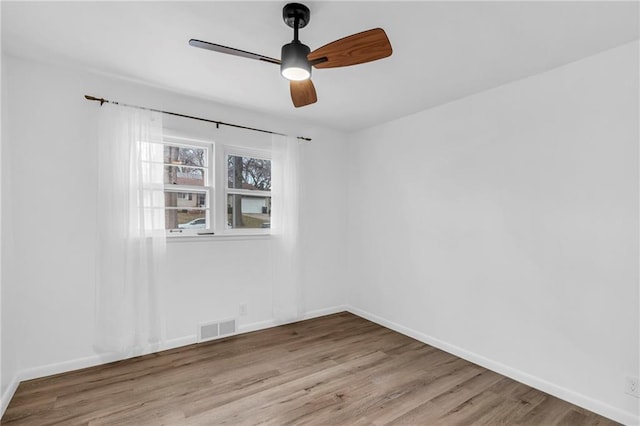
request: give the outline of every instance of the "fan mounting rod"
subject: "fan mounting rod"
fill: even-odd
[[[302,4],[298,3],[290,3],[285,5],[283,9],[283,19],[286,24],[290,27],[294,29],[294,41],[298,41],[298,30],[305,27],[309,23],[310,17],[310,11],[308,7]]]

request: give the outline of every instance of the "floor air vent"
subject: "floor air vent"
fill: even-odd
[[[236,319],[231,319],[229,320],[224,320],[216,322],[212,322],[199,325],[198,330],[198,342],[204,342],[236,333]]]
[[[236,323],[235,319],[233,319],[229,320],[223,321],[219,323],[219,333],[221,336],[235,333],[236,331]]]

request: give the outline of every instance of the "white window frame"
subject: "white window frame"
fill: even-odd
[[[227,228],[227,201],[228,195],[233,194],[261,197],[272,197],[271,191],[239,189],[230,189],[228,186],[228,156],[235,156],[250,157],[272,161],[271,151],[229,145],[225,145],[218,150],[223,154],[216,157],[216,181],[221,188],[217,193],[215,210],[218,212],[215,224],[216,234],[225,235],[269,235],[271,232],[270,228]]]
[[[207,149],[207,167],[205,181],[205,185],[201,187],[199,186],[170,184],[165,183],[164,187],[165,191],[172,192],[187,192],[197,194],[205,194],[205,205],[204,209],[205,217],[209,226],[205,228],[181,229],[167,229],[165,234],[169,237],[178,237],[202,235],[212,235],[215,228],[216,209],[215,190],[216,175],[215,158],[216,158],[215,145],[213,142],[200,140],[172,135],[172,136],[164,135],[162,145],[180,146]]]

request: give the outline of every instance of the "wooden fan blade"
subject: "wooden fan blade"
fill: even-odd
[[[314,85],[310,79],[306,80],[300,81],[290,81],[290,88],[291,96],[294,106],[297,108],[311,104],[317,102],[317,97]]]
[[[392,54],[392,48],[388,38],[384,30],[380,28],[376,28],[349,36],[335,41],[325,45],[311,52],[307,57],[310,62],[317,68],[328,68],[349,66],[373,61],[387,57]]]
[[[208,50],[247,58],[254,59],[275,64],[280,64],[280,60],[249,52],[233,48],[212,43],[195,39],[191,39],[188,43],[192,46]]]

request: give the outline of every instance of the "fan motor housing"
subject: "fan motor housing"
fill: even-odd
[[[310,52],[310,48],[306,45],[298,41],[294,41],[281,47],[281,74],[286,78],[290,80],[303,80],[308,79],[311,75],[311,65],[307,59],[307,56]],[[291,69],[295,69],[294,74],[291,74]]]
[[[302,4],[298,3],[290,3],[285,5],[283,9],[283,20],[289,27],[294,28],[296,18],[298,18],[298,28],[303,28],[309,23],[310,17],[310,11],[308,7]]]

